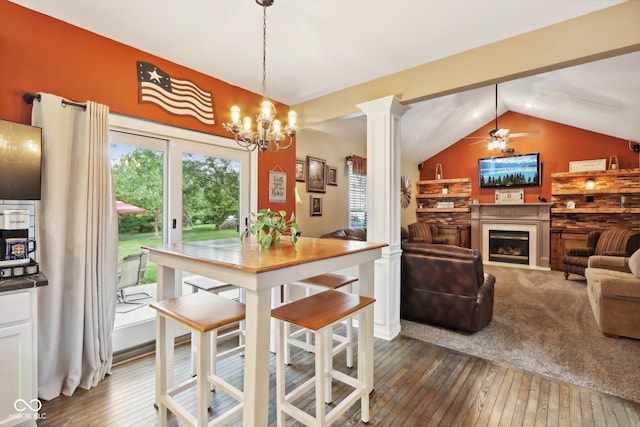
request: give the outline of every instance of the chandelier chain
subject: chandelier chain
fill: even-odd
[[[266,42],[266,14],[267,8],[266,3],[263,7],[263,59],[262,57],[263,63],[262,90],[263,98],[266,99]]]

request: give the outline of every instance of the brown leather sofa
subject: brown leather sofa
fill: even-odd
[[[333,231],[333,232],[322,235],[321,238],[329,238],[345,240],[355,240],[366,241],[367,237],[367,233],[366,229],[360,228],[346,228]]]
[[[472,333],[480,330],[492,321],[495,278],[492,274],[484,274],[481,253],[477,250],[457,247],[448,245],[404,242],[402,246],[401,277],[401,318]]]
[[[630,257],[594,256],[589,258],[588,267],[585,272],[587,283],[587,293],[597,326],[606,336],[613,337],[623,336],[633,338],[640,339],[640,249]]]
[[[587,247],[569,248],[566,249],[566,254],[562,259],[565,280],[571,274],[584,276],[588,263],[589,257],[594,255],[609,256],[630,257],[636,250],[640,248],[640,232],[622,228],[611,228],[613,229],[591,231],[587,236]]]

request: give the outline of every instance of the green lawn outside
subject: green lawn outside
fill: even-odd
[[[141,246],[149,246],[160,245],[162,242],[162,236],[156,237],[153,232],[147,233],[119,234],[120,261],[124,256],[141,251]],[[239,233],[235,230],[213,230],[213,225],[195,225],[189,229],[183,230],[183,242],[210,240],[214,240],[232,238],[239,238]],[[146,269],[144,278],[142,283],[153,283],[157,282],[157,267],[154,263],[149,263]]]

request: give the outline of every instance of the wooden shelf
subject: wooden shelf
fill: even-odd
[[[572,214],[570,213],[579,214],[612,214],[610,213],[619,214],[627,214],[640,213],[640,208],[579,208],[551,208],[551,213],[562,214]]]
[[[456,245],[462,245],[468,248],[470,241],[470,207],[472,190],[470,178],[454,178],[452,179],[422,180],[416,182],[416,199],[419,207],[415,210],[417,222],[436,223],[440,227],[455,227],[455,232],[448,231],[449,237],[456,242]],[[445,204],[452,207],[436,207]],[[448,189],[446,194],[442,192],[444,188]],[[462,232],[458,227],[466,227]]]
[[[640,225],[640,174],[640,168],[633,169],[618,169],[610,170],[551,173],[551,191],[553,204],[551,221],[554,228],[580,229],[588,230],[613,227],[636,228]],[[585,188],[587,180],[593,180],[594,188],[589,190]],[[575,202],[576,207],[572,209],[566,207],[569,202]],[[625,207],[621,207],[622,196],[625,198]],[[591,203],[584,201],[587,197],[591,198]]]
[[[467,193],[450,193],[446,194],[442,193],[421,193],[423,194],[418,194],[416,195],[416,199],[437,199],[458,198],[469,198],[471,194]]]
[[[417,207],[416,212],[421,213],[436,213],[457,212],[464,212],[462,213],[470,212],[470,208],[468,207],[459,207],[457,208],[418,208]]]
[[[640,177],[640,169],[636,168],[636,169],[612,169],[596,171],[565,172],[552,173],[551,176],[552,179],[557,178],[574,178],[583,177],[587,178],[591,177],[596,178],[602,176],[632,175],[636,174]]]
[[[416,185],[422,185],[447,184],[462,183],[466,183],[470,182],[470,178],[454,178],[452,179],[427,180],[418,181],[417,180]]]
[[[581,191],[573,190],[555,190],[552,194],[552,196],[563,195],[574,195],[578,196],[599,195],[620,194],[640,194],[640,185],[636,188],[630,187],[618,189],[612,191],[602,190],[586,190]]]

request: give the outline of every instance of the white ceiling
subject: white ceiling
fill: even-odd
[[[292,105],[386,75],[617,4],[624,0],[397,0],[277,0],[267,10],[267,92],[270,98]],[[70,0],[11,0],[18,4],[258,93],[262,76],[262,8],[252,0],[192,0],[185,2],[170,0],[118,0],[102,1]],[[626,139],[640,140],[640,83],[637,76],[640,69],[640,52],[504,83],[499,88],[499,113],[510,110]],[[494,87],[488,87],[413,104],[402,120],[402,155],[416,159],[427,159],[495,118]],[[331,122],[318,127],[342,137],[364,141],[365,124],[363,117]],[[533,103],[531,110],[524,107],[525,103]]]

